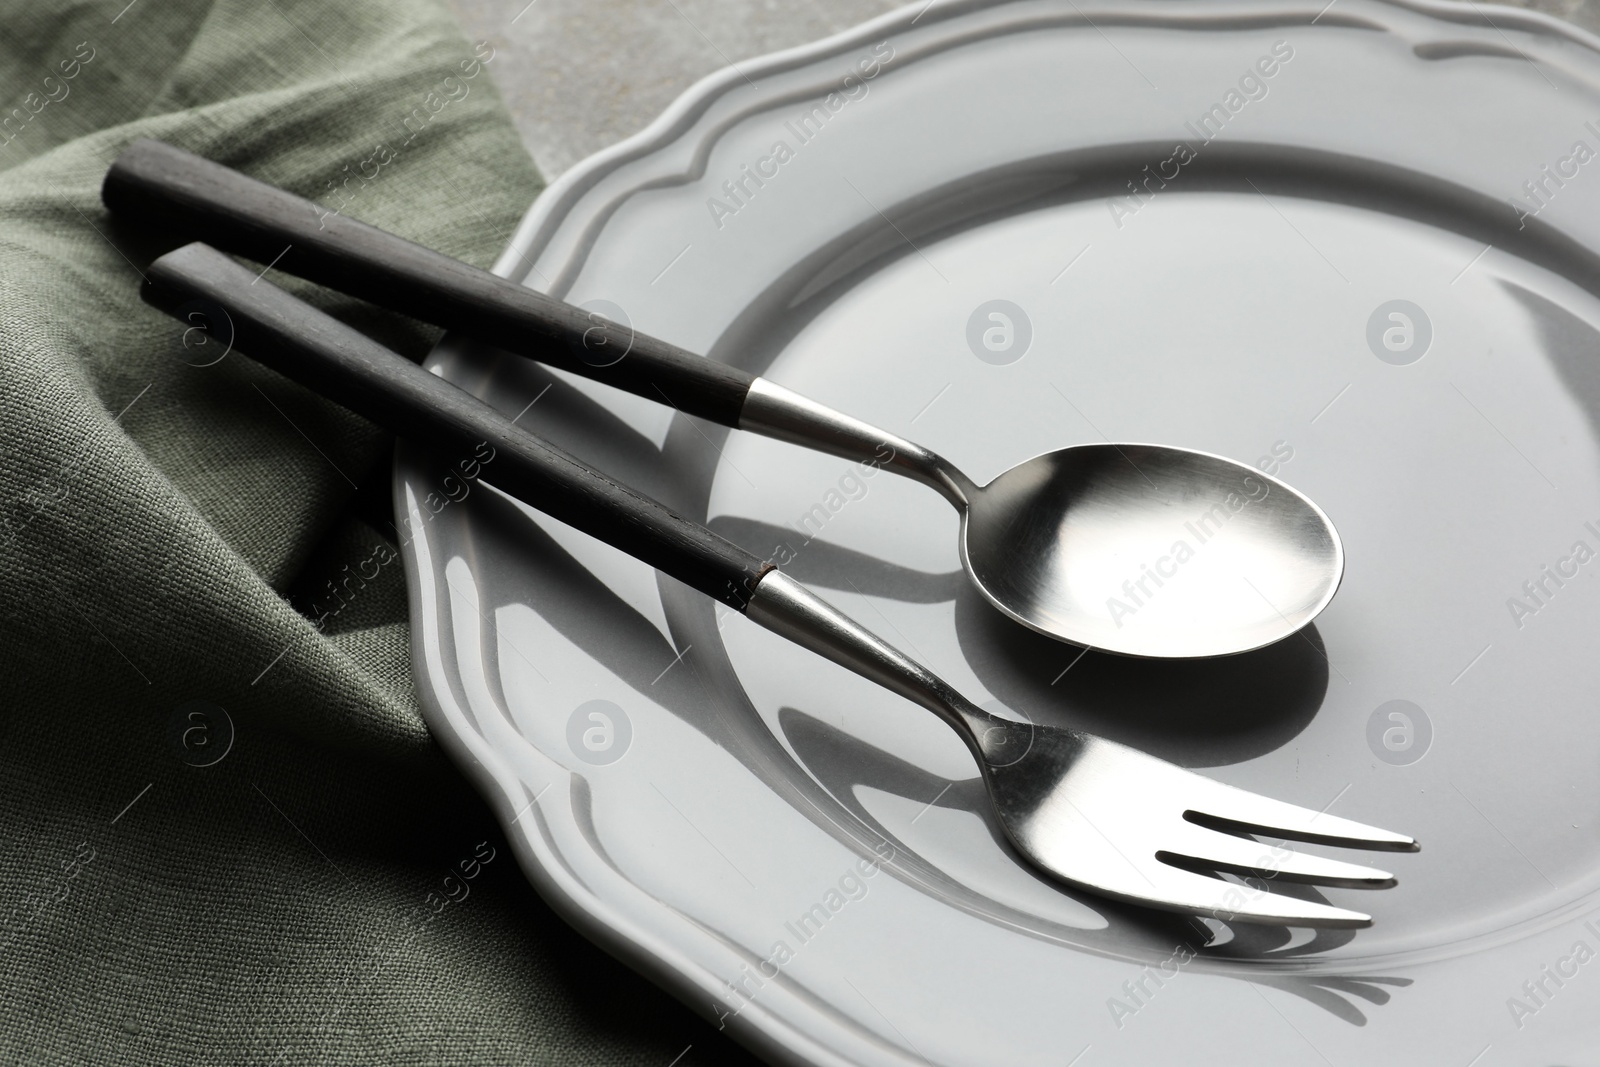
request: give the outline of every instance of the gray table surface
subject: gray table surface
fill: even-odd
[[[548,180],[553,180],[576,162],[642,129],[695,81],[729,64],[825,37],[902,5],[892,0],[535,0],[446,0],[471,38],[491,42],[498,52],[490,68],[528,147]]]
[[[490,68],[525,141],[547,179],[553,180],[578,161],[642,129],[696,80],[730,64],[821,38],[903,5],[894,0],[531,0],[446,0],[472,39],[490,41],[498,53]],[[1515,4],[1566,18],[1586,29],[1600,33],[1600,0],[1511,0]]]

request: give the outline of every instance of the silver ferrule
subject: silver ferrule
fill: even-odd
[[[921,664],[914,661],[781,572],[772,569],[758,583],[745,612],[752,621],[934,712],[957,730],[980,758],[979,739],[992,718]]]
[[[943,458],[928,449],[836,411],[758,376],[748,391],[740,416],[738,428],[888,470],[933,487],[958,509],[966,509],[976,487],[964,474]]]

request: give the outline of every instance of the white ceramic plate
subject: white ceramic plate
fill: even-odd
[[[727,360],[941,451],[980,481],[1041,450],[1099,439],[1163,441],[1262,463],[1329,511],[1349,553],[1342,591],[1306,637],[1225,661],[1158,664],[1076,652],[1005,621],[959,575],[955,515],[932,492],[450,340],[433,357],[434,368],[601,467],[763,554],[787,543],[795,575],[979,700],[1100,732],[1262,793],[1419,836],[1423,853],[1387,858],[1399,887],[1325,897],[1375,914],[1371,930],[1335,933],[1238,927],[1152,914],[1056,888],[1015,863],[998,840],[965,749],[937,720],[575,532],[404,452],[397,469],[421,693],[431,727],[496,805],[528,876],[569,920],[773,1061],[798,1064],[1593,1063],[1600,987],[1600,821],[1597,614],[1600,610],[1600,300],[1600,42],[1554,20],[1512,10],[1429,2],[1048,2],[915,6],[810,47],[744,64],[701,82],[645,132],[576,168],[539,198],[498,270],[715,359]]]

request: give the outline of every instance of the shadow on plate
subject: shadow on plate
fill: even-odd
[[[900,566],[857,551],[812,540],[785,569],[787,574],[817,589],[845,590],[912,603],[954,601],[957,636],[965,661],[999,702],[1034,721],[1086,730],[1187,767],[1211,767],[1243,762],[1283,747],[1309,724],[1326,696],[1330,665],[1315,626],[1268,647],[1233,656],[1202,660],[1145,660],[1068,646],[1013,622],[994,609],[960,572],[929,573]],[[717,532],[746,547],[768,545],[793,537],[792,530],[750,519],[723,517],[709,523]]]

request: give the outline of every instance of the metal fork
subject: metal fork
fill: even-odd
[[[1223,921],[1327,927],[1361,927],[1372,923],[1368,914],[1271,893],[1259,880],[1382,889],[1396,883],[1390,873],[1360,865],[1296,853],[1285,846],[1259,842],[1246,834],[1364,849],[1417,851],[1415,839],[1229,786],[1115,742],[1075,730],[1006,719],[980,709],[943,680],[783,574],[773,572],[758,584],[745,613],[751,620],[935,712],[965,740],[982,771],[994,809],[1012,845],[1034,865],[1065,882],[1115,898],[1157,908],[1210,915]],[[1257,877],[1255,885],[1230,882],[1199,872],[1214,871]]]
[[[1288,881],[1373,889],[1395,883],[1386,871],[1310,856],[1252,839],[1247,833],[1367,849],[1416,850],[1414,839],[1235,789],[1114,742],[1076,731],[1001,718],[979,708],[929,671],[764,561],[579,461],[472,396],[278,288],[204,244],[192,244],[160,258],[150,266],[146,298],[194,325],[206,325],[257,360],[396,433],[449,455],[490,454],[483,475],[497,487],[743,612],[749,619],[933,711],[963,737],[978,763],[999,821],[1018,852],[1037,867],[1066,883],[1133,903],[1232,921],[1331,927],[1370,925],[1366,914],[1271,893],[1265,884],[1243,885],[1200,872],[1217,871]]]

